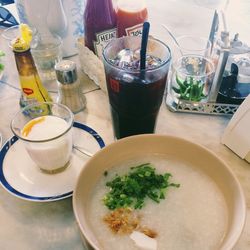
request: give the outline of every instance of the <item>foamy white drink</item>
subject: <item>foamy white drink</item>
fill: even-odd
[[[72,150],[73,143],[72,138],[72,134],[71,130],[65,133],[69,127],[67,123],[64,119],[54,116],[42,116],[34,119],[28,122],[23,128],[22,133],[25,138],[32,141],[26,143],[26,148],[32,160],[43,170],[50,172],[65,167],[69,161]],[[35,142],[43,140],[48,140],[44,142]]]

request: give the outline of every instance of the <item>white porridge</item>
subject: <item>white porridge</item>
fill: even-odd
[[[166,197],[160,203],[156,203],[149,199],[147,199],[142,209],[138,209],[135,211],[141,215],[141,224],[157,232],[157,250],[178,250],[182,249],[189,250],[196,250],[216,249],[223,238],[227,223],[227,213],[225,200],[221,192],[215,183],[207,176],[203,173],[197,171],[197,169],[175,160],[157,156],[159,157],[150,157],[134,161],[127,162],[119,166],[116,166],[109,171],[107,176],[102,178],[98,183],[94,191],[90,200],[89,207],[90,219],[92,228],[98,240],[104,248],[109,250],[113,249],[118,250],[148,249],[137,246],[129,235],[121,235],[113,233],[103,220],[104,216],[111,211],[103,204],[103,198],[109,190],[105,185],[108,180],[109,182],[116,173],[122,175],[129,172],[130,167],[138,165],[142,163],[149,162],[156,168],[156,172],[163,174],[167,172],[172,174],[171,182],[180,184],[180,188],[172,187],[167,188]]]

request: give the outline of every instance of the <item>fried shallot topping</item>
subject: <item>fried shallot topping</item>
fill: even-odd
[[[139,216],[138,216],[134,213],[133,213],[132,209],[128,208],[118,208],[108,214],[104,217],[104,220],[108,225],[114,233],[124,234],[128,234],[132,233],[132,231],[138,227],[140,220]]]
[[[154,238],[157,236],[157,233],[149,228],[140,226],[140,216],[134,212],[131,208],[118,208],[109,213],[109,214],[105,215],[103,219],[105,223],[107,223],[110,228],[114,233],[123,234],[131,234],[134,230],[139,231],[143,233],[149,237]]]

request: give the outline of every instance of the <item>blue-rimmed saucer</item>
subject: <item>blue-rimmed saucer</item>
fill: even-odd
[[[72,156],[70,161],[70,165],[62,172],[55,174],[47,174],[41,171],[30,158],[24,147],[22,142],[15,136],[12,136],[3,146],[0,152],[0,180],[3,187],[13,195],[26,200],[41,202],[55,201],[72,196],[73,189],[80,171],[89,157],[78,150],[73,150]],[[104,141],[96,131],[89,127],[75,121],[73,131],[74,145],[92,154],[93,154],[105,146]]]

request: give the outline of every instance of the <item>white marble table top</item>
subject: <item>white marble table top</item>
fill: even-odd
[[[47,203],[39,203],[23,200],[13,196],[0,186],[0,249],[5,250],[13,249],[24,250],[50,250],[76,250],[84,249],[80,237],[73,213],[71,198]],[[234,250],[246,250],[250,248],[250,165],[245,161],[241,159],[225,146],[220,143],[220,139],[231,117],[178,113],[170,112],[163,101],[155,133],[179,136],[207,147],[224,160],[238,178],[245,193],[248,217],[241,237]],[[177,35],[190,33],[208,36],[213,9],[204,8],[197,4],[198,0],[147,0],[150,20],[152,24],[152,32],[158,35],[167,43],[170,39],[159,24],[164,23]],[[113,142],[113,134],[107,94],[101,90],[84,74],[80,73],[80,78],[83,85],[83,91],[87,100],[87,106],[85,110],[75,116],[75,120],[86,124],[96,130],[102,137],[107,145]],[[19,98],[20,94],[18,77],[13,55],[6,44],[2,37],[0,37],[0,49],[5,50],[7,54],[5,61],[6,67],[4,76],[0,82],[0,131],[5,141],[12,136],[10,125],[11,118],[19,109]],[[57,96],[57,86],[55,82],[45,83],[55,100]],[[70,58],[78,63],[78,56]],[[247,24],[250,24],[250,13]],[[209,0],[202,2],[208,4]],[[215,1],[210,0],[213,5]],[[0,29],[0,33],[4,31]]]

